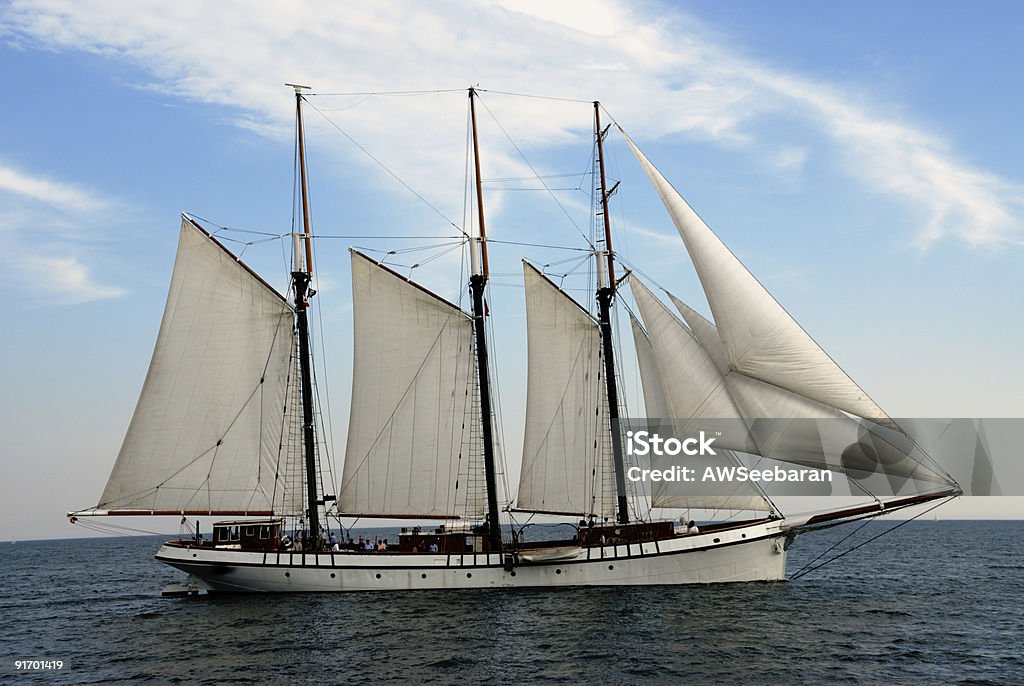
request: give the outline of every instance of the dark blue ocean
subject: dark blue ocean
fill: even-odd
[[[142,537],[5,543],[0,550],[0,653],[3,683],[140,684],[462,683],[723,684],[1024,684],[1024,522],[916,521],[911,523],[808,576],[787,583],[512,592],[496,590],[449,592],[162,598],[160,589],[184,576],[152,560],[161,539]],[[790,552],[790,574],[848,532],[843,527],[798,538]],[[15,672],[14,660],[62,660],[61,672]],[[894,523],[873,521],[850,542],[862,541]]]

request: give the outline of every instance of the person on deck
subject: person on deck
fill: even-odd
[[[687,535],[694,535],[699,533],[699,529],[693,520],[689,520],[687,527]]]

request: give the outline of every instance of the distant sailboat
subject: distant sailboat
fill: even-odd
[[[352,395],[346,453],[338,491],[323,470],[308,317],[312,260],[300,87],[295,87],[303,231],[293,235],[292,288],[286,297],[249,269],[189,215],[183,215],[178,251],[164,315],[150,368],[118,458],[97,506],[68,517],[131,515],[217,516],[211,541],[197,536],[162,544],[156,558],[193,576],[211,591],[328,591],[667,584],[784,580],[787,544],[798,532],[958,495],[956,482],[891,443],[881,442],[853,467],[925,485],[919,492],[794,520],[786,518],[761,490],[752,486],[726,494],[650,493],[650,507],[745,512],[748,518],[702,523],[698,532],[676,530],[674,519],[654,520],[632,500],[627,484],[612,322],[622,280],[627,280],[638,310],[631,323],[647,415],[689,421],[736,419],[745,430],[720,439],[721,459],[734,464],[738,452],[820,469],[850,468],[809,447],[799,428],[783,434],[761,430],[756,419],[831,419],[856,443],[868,425],[900,435],[901,430],[794,321],[714,235],[629,138],[625,137],[670,212],[700,277],[715,320],[711,322],[672,296],[678,317],[631,272],[617,281],[608,215],[600,107],[594,102],[596,165],[604,244],[593,252],[598,276],[595,317],[529,262],[524,262],[528,348],[528,390],[522,465],[515,507],[499,502],[493,400],[484,297],[489,271],[473,88],[469,90],[479,235],[470,239],[469,312],[358,251],[351,250],[354,345]],[[342,518],[440,520],[443,526],[408,529],[386,551],[329,542],[330,521]],[[571,540],[527,542],[500,526],[515,511],[566,517],[579,524]]]

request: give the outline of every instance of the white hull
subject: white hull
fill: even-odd
[[[785,580],[785,553],[780,521],[653,542],[585,549],[577,559],[527,563],[523,562],[507,570],[500,555],[351,552],[331,553],[248,552],[171,545],[163,545],[155,558],[199,578],[208,590],[252,592],[318,592],[631,585],[660,585]]]

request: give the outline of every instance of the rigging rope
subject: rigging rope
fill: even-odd
[[[466,237],[469,237],[466,232],[445,214],[394,172],[353,138],[321,110],[310,102],[310,107],[319,114],[334,128],[410,192],[438,215]]]
[[[594,245],[572,217],[557,197],[548,186],[529,160],[498,120],[482,98],[477,98],[480,102],[512,146],[517,152],[534,175],[558,206],[587,243],[593,249]]]
[[[790,580],[795,580],[825,566],[866,545],[881,537],[890,533],[916,519],[947,503],[956,495],[939,502],[909,519],[903,521],[896,525],[829,559],[815,566],[809,568],[805,565],[800,571],[790,578]],[[871,520],[868,520],[854,532],[858,531]],[[841,539],[840,543],[850,537],[848,536]]]

